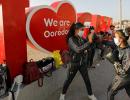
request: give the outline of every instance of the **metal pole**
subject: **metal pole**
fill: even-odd
[[[119,9],[120,15],[120,28],[122,28],[122,0],[120,0],[120,4],[118,5],[120,5]]]

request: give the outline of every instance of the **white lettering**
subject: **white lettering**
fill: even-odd
[[[49,19],[48,17],[48,19],[44,18],[44,22],[46,26],[46,27],[51,26],[52,26],[53,22],[53,19]]]
[[[68,34],[68,30],[64,30],[60,31],[50,31],[52,32],[48,31],[45,31],[43,34],[45,38],[55,37],[60,36],[67,35]]]
[[[50,32],[49,31],[45,31],[44,34],[45,39],[46,38],[50,37]]]
[[[59,23],[60,26],[70,26],[70,21],[68,20],[61,20]]]

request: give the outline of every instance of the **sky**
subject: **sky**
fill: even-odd
[[[109,16],[113,18],[115,20],[119,20],[119,0],[69,0],[71,3],[72,1],[72,3],[77,11],[78,12],[89,12],[93,14],[103,15],[105,16]],[[130,21],[130,0],[122,0],[123,10],[123,19],[129,19]],[[30,0],[30,4],[31,6],[44,5],[49,5],[56,1],[59,1],[57,0]]]

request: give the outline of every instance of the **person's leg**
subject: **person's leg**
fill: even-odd
[[[129,97],[130,97],[130,84],[126,86],[125,89]]]
[[[59,100],[65,100],[65,95],[67,91],[69,86],[74,78],[78,70],[78,67],[74,66],[71,64],[70,64],[67,76],[67,78],[64,83],[61,95],[60,96]]]
[[[67,91],[69,86],[74,78],[78,70],[78,67],[74,66],[71,64],[69,70],[68,71],[67,78],[64,83],[63,87],[62,94],[66,94]]]
[[[90,63],[91,55],[91,49],[88,50],[87,62],[88,63],[86,63],[88,67],[90,67]]]
[[[101,50],[100,58],[101,57],[103,61],[105,59],[102,57],[104,57],[105,45],[104,46],[101,42],[100,50]]]
[[[124,81],[124,79],[118,76],[116,76],[115,79],[114,79],[109,92],[110,100],[114,100],[115,95],[119,92],[118,91],[123,89],[124,88],[125,88],[126,81]]]
[[[90,81],[87,68],[86,66],[81,66],[79,69],[80,72],[82,76],[84,81],[89,95],[92,95],[93,94]]]
[[[102,47],[100,56],[103,60],[104,53],[104,49]]]
[[[114,100],[115,96],[118,92],[114,90],[115,91],[111,91],[110,95],[109,93],[110,97],[110,100]]]
[[[90,59],[90,66],[92,67],[95,54],[95,49],[91,49],[91,55],[89,59]]]
[[[80,66],[79,70],[82,76],[85,83],[88,94],[88,98],[91,100],[97,100],[97,99],[94,95],[92,91],[91,84],[88,73],[87,67],[85,66]]]

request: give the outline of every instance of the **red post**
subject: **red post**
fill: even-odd
[[[3,19],[3,29],[4,43],[4,47],[3,47],[5,51],[5,58],[7,62],[7,66],[8,64],[10,71],[12,80],[16,75],[22,73],[22,67],[25,62],[26,62],[27,58],[26,41],[26,37],[25,24],[26,20],[25,11],[25,6],[26,8],[29,4],[27,0],[2,0]],[[3,50],[2,52],[4,52]]]

